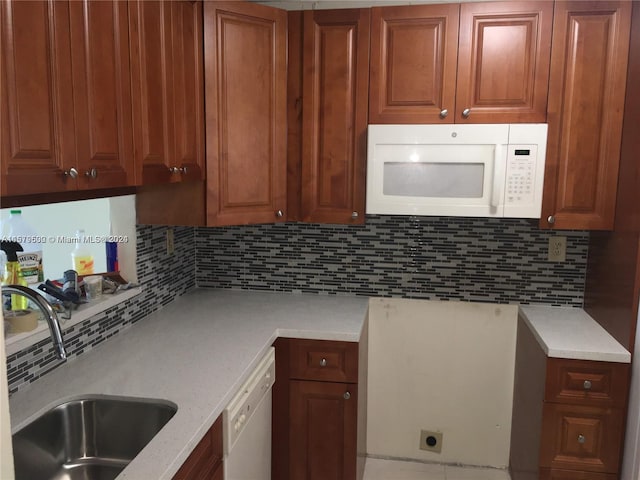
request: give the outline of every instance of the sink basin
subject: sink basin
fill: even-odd
[[[167,401],[105,396],[94,396],[66,402],[51,409],[13,435],[13,445],[16,480],[38,480],[42,479],[69,480],[81,479],[104,480],[114,479],[149,442],[176,413],[178,407]]]

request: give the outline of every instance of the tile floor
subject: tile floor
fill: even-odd
[[[364,480],[510,480],[510,476],[506,471],[486,468],[461,467],[413,462],[389,460],[372,458],[366,458]]]

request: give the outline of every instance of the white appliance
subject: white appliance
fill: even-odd
[[[271,390],[275,380],[275,351],[272,346],[268,352],[223,412],[224,480],[271,480],[271,429],[272,395]]]
[[[541,211],[547,132],[547,124],[452,124],[448,125],[368,125],[368,156],[366,212],[372,214],[539,218]]]

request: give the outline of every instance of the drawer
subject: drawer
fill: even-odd
[[[603,473],[614,473],[618,471],[620,461],[623,430],[623,409],[545,403],[543,410],[543,417],[540,447],[540,466],[560,470],[580,470]]]
[[[567,403],[600,406],[611,406],[625,408],[629,382],[629,364],[576,360],[549,358],[547,364],[547,382],[545,392],[545,401],[550,402]]]
[[[608,474],[578,471],[550,469],[541,469],[540,474],[540,480],[617,480],[617,474]]]
[[[353,342],[346,342],[292,339],[290,345],[290,379],[325,381],[358,383],[358,344]]]

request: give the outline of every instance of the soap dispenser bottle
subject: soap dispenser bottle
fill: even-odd
[[[18,260],[18,252],[22,252],[23,248],[19,243],[11,241],[2,241],[0,244],[0,249],[6,253],[7,259],[5,266],[2,285],[19,285],[26,286],[27,282],[22,275],[20,264]],[[26,310],[28,303],[28,299],[22,295],[12,294],[9,309],[12,310]]]

